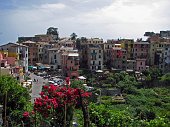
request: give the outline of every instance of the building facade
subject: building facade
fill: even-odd
[[[79,67],[79,56],[78,52],[73,50],[74,51],[65,51],[62,55],[62,71],[64,76],[73,78],[77,78],[79,75],[79,71],[78,73]]]
[[[87,50],[87,57],[88,69],[93,70],[102,70],[103,68],[103,51],[100,45],[93,44],[89,44]]]
[[[119,48],[114,47],[114,48],[111,49],[111,64],[112,68],[116,69],[125,70],[126,70],[127,60],[127,51],[125,49]]]
[[[30,41],[26,41],[21,44],[23,44],[27,46],[28,46],[28,64],[31,65],[36,65],[37,62],[38,64],[38,46],[36,42]]]
[[[14,43],[7,43],[9,44],[1,45],[0,48],[1,52],[3,52],[5,60],[6,58],[7,60],[9,65],[12,66],[18,66],[22,67],[24,72],[27,72],[28,70],[28,46],[22,44]]]

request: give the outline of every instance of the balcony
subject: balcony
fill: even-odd
[[[90,54],[92,55],[96,55],[98,53],[94,52],[92,53]]]
[[[68,57],[68,60],[77,61],[79,61],[79,58],[75,57]]]

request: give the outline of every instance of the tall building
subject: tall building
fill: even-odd
[[[119,40],[115,40],[111,39],[113,40],[107,40],[106,44],[105,42],[104,45],[104,54],[103,52],[104,56],[103,55],[104,64],[109,68],[111,65],[111,52],[110,52],[113,47],[119,47],[120,49],[121,45],[118,41]]]
[[[134,44],[134,40],[132,39],[122,39],[118,41],[121,43],[121,48],[126,50],[127,52],[127,59],[132,60],[133,58],[133,52]]]
[[[62,53],[62,63],[61,61],[62,65],[62,71],[64,76],[67,76],[73,78],[77,78],[79,75],[79,71],[78,73],[79,67],[79,55],[77,50],[68,50]]]
[[[55,70],[56,69],[61,69],[61,57],[62,53],[60,52],[59,48],[50,48],[52,49],[48,49],[49,59],[49,63],[48,64],[50,65],[51,69]]]
[[[37,62],[38,64],[38,46],[36,42],[30,41],[26,41],[21,44],[23,44],[27,46],[28,46],[28,64],[31,65],[36,65]]]
[[[103,50],[100,45],[94,44],[89,44],[87,50],[87,60],[88,68],[91,70],[102,70],[103,68]]]
[[[43,54],[42,63],[45,64],[49,64],[49,50],[48,52],[49,49],[54,48],[54,44],[48,44],[48,43],[44,45],[43,46],[42,50]]]
[[[164,57],[165,61],[165,71],[168,72],[166,71],[170,72],[170,43],[166,43],[165,46],[165,50],[164,55],[165,53]]]
[[[126,70],[127,60],[127,51],[126,50],[119,47],[120,48],[116,47],[113,47],[111,50],[111,67],[115,69]]]

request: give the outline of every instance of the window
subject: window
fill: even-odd
[[[94,66],[92,66],[92,70],[94,70]]]
[[[72,61],[71,62],[72,64]]]
[[[93,50],[93,53],[95,53],[95,50]]]
[[[56,59],[56,55],[54,55],[54,59]]]
[[[99,50],[99,53],[101,53],[101,50]]]
[[[101,55],[99,55],[99,58],[101,58]]]
[[[99,61],[99,65],[101,65],[101,61]]]
[[[142,62],[139,64],[142,65]]]
[[[93,61],[93,65],[95,65],[95,61]]]

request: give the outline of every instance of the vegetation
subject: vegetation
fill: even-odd
[[[170,89],[169,84],[170,86],[169,74],[167,74],[163,75],[158,69],[153,69],[149,71],[144,73],[144,76],[147,76],[146,80],[142,82],[138,82],[135,77],[134,75],[130,75],[126,73],[123,72],[119,73],[110,73],[106,79],[102,81],[112,84],[112,88],[116,88],[120,89],[120,95],[118,100],[113,100],[114,96],[102,96],[101,99],[102,104],[98,105],[93,103],[90,106],[90,119],[93,125],[97,127],[111,127],[109,126],[118,127],[122,127],[126,126],[131,127],[168,127],[170,124],[170,97],[169,99],[170,93]],[[159,82],[158,83],[157,85],[152,84],[155,82]],[[125,103],[123,103],[123,98],[125,99]],[[150,85],[146,84],[150,82]],[[103,87],[102,83],[100,86]],[[165,85],[161,84],[164,83]]]
[[[143,76],[145,80],[138,81],[134,74],[129,74],[124,72],[116,73],[99,74],[97,73],[87,73],[87,84],[90,83],[96,88],[91,91],[91,95],[89,99],[85,99],[85,97],[89,97],[89,94],[83,86],[84,82],[77,80],[72,80],[70,87],[62,87],[62,88],[51,86],[44,86],[42,92],[40,93],[41,97],[36,100],[33,108],[28,104],[29,94],[27,97],[27,92],[24,88],[20,88],[19,85],[15,86],[18,82],[10,77],[6,77],[0,78],[0,88],[1,104],[6,91],[8,94],[8,108],[9,114],[13,120],[19,121],[20,119],[15,117],[23,112],[23,110],[28,111],[23,114],[24,118],[20,115],[26,126],[31,123],[36,123],[37,126],[44,125],[60,125],[64,126],[66,120],[67,126],[71,126],[71,122],[77,122],[80,127],[168,127],[170,124],[170,74],[168,73],[163,75],[160,70],[156,69],[151,69],[151,70],[143,72]],[[68,113],[65,116],[65,110]],[[13,92],[15,88],[17,91]],[[11,114],[18,114],[12,116]]]
[[[30,97],[29,93],[26,88],[23,88],[19,83],[19,82],[12,77],[10,76],[0,76],[0,104],[3,104],[3,108],[5,107],[5,101],[3,100],[6,100],[6,107],[7,107],[6,111],[6,115],[8,119],[9,123],[14,125],[21,121],[20,120],[19,118],[21,118],[23,111],[27,109],[27,110],[29,109],[31,104],[30,105],[29,99],[30,101]],[[3,116],[5,115],[5,111],[3,110]]]

